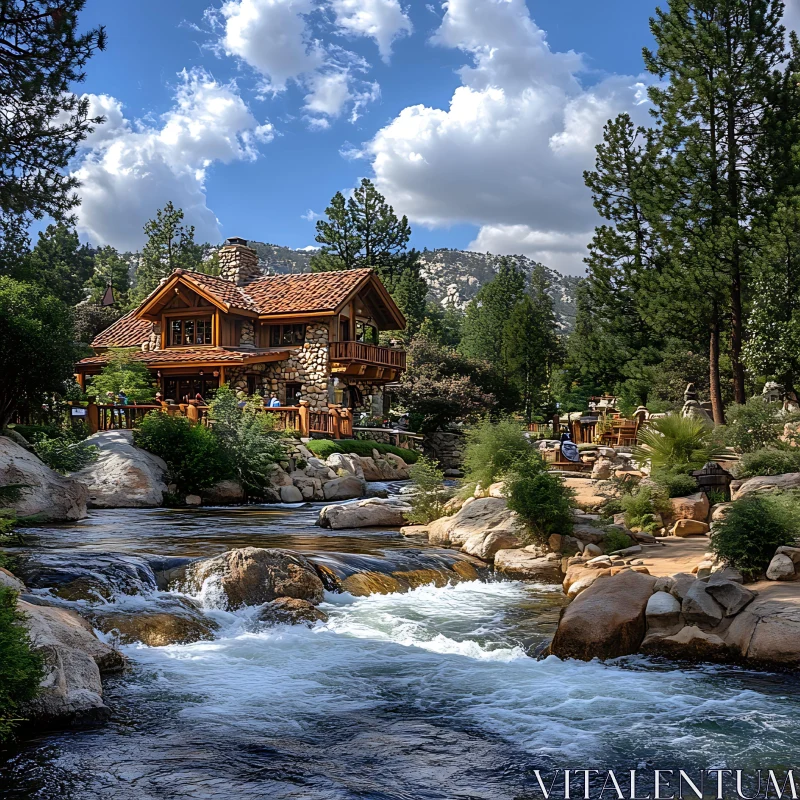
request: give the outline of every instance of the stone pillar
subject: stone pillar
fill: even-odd
[[[248,246],[245,240],[233,237],[227,240],[225,245],[218,252],[220,267],[220,277],[239,286],[244,286],[263,276],[259,266],[256,251]]]

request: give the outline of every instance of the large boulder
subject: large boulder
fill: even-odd
[[[187,644],[197,641],[213,639],[218,626],[214,621],[188,609],[179,612],[158,609],[134,612],[114,611],[103,612],[102,608],[91,613],[91,620],[95,627],[107,634],[114,636],[122,644],[140,642],[148,646],[157,647],[178,644]]]
[[[501,549],[494,554],[494,564],[495,570],[511,578],[551,584],[560,584],[564,578],[564,574],[561,568],[561,557],[555,553],[544,554],[541,547],[529,546],[521,549]]]
[[[10,571],[4,568],[0,567],[0,588],[8,588],[18,593],[25,592],[26,588],[24,582],[11,573]]]
[[[616,575],[601,577],[579,595],[564,611],[550,649],[553,654],[562,658],[575,658],[584,660],[611,658],[636,653],[644,637],[646,629],[645,610],[656,580],[651,576],[629,570],[624,570]]]
[[[80,519],[87,515],[88,490],[83,484],[73,479],[59,475],[44,464],[36,455],[4,436],[0,436],[0,485],[21,484],[25,486],[19,500],[10,505],[20,516],[41,515],[53,521],[68,521]]]
[[[379,480],[379,478],[370,477],[366,477],[364,468],[362,465],[362,460],[359,456],[351,454],[334,453],[326,459],[325,465],[336,474],[340,475],[344,473],[363,479],[370,480]]]
[[[515,536],[519,526],[517,515],[508,508],[505,499],[488,497],[474,500],[464,504],[456,514],[436,520],[427,527],[430,544],[462,546],[475,533],[502,532]]]
[[[286,503],[299,503],[305,501],[301,490],[293,485],[285,485],[280,487],[279,492],[281,502]]]
[[[363,497],[365,492],[365,480],[354,476],[345,476],[326,482],[323,486],[324,499],[329,501],[334,500],[345,500]]]
[[[236,480],[223,480],[202,491],[202,500],[205,505],[236,505],[245,503],[245,492],[241,483]]]
[[[694,520],[704,522],[707,520],[710,508],[708,498],[705,492],[700,491],[694,494],[683,497],[674,498],[670,499],[671,511],[671,517],[675,520]]]
[[[800,667],[800,597],[793,587],[779,585],[774,587],[775,591],[764,591],[743,611],[733,619],[727,638],[739,648],[741,654],[749,662],[770,667]]]
[[[368,498],[355,502],[324,506],[319,513],[317,524],[324,528],[338,529],[372,527],[401,527],[406,523],[405,514],[411,511],[411,506],[407,503],[397,499]]]
[[[654,631],[665,632],[669,634],[675,633],[680,628],[681,604],[673,595],[665,591],[656,591],[649,599],[646,606],[646,620],[648,633]]]
[[[363,479],[370,482],[383,481],[384,477],[382,472],[375,460],[371,457],[362,456],[357,458],[362,474],[358,477],[363,477]]]
[[[737,500],[748,495],[759,493],[765,493],[800,488],[800,473],[786,473],[786,474],[771,476],[757,476],[746,480],[737,487],[732,493],[732,500]]]
[[[731,617],[738,614],[755,599],[756,593],[744,587],[737,582],[729,580],[719,580],[715,581],[709,580],[706,584],[706,592],[711,595],[722,608],[725,617]]]
[[[795,563],[791,557],[784,553],[776,553],[769,564],[766,575],[769,580],[778,581],[794,581],[796,577]]]
[[[693,519],[678,519],[675,523],[671,531],[672,535],[682,538],[686,538],[690,536],[699,535],[708,535],[710,527],[707,523]]]
[[[98,432],[85,440],[98,448],[98,459],[71,476],[87,487],[89,494],[89,506],[97,508],[124,508],[157,507],[162,505],[164,495],[167,491],[167,465],[162,459],[134,445],[131,431],[123,430]]]
[[[206,596],[214,596],[214,601],[230,609],[259,605],[284,596],[319,603],[323,596],[323,585],[313,566],[302,555],[289,551],[248,547],[229,551],[217,557],[193,563],[186,570],[185,584],[188,589],[197,593],[204,589],[204,584],[208,581]]]
[[[97,639],[89,623],[73,611],[53,606],[35,605],[19,600],[18,608],[24,615],[33,649],[43,657],[45,671],[38,696],[22,710],[22,716],[41,722],[61,724],[106,719],[110,713],[102,698],[101,673],[120,670],[126,662],[119,652]]]
[[[687,623],[704,629],[715,628],[723,619],[723,609],[708,590],[707,584],[701,580],[696,580],[689,588],[683,600],[681,608],[683,616]]]
[[[319,621],[324,623],[328,619],[327,615],[308,601],[293,598],[281,597],[265,605],[256,617],[257,621],[272,625],[277,624],[303,624],[312,625]]]

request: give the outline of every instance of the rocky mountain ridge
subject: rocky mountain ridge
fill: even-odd
[[[431,297],[443,305],[450,305],[463,309],[485,283],[495,275],[502,257],[497,255],[454,249],[421,250],[420,259],[423,274],[429,284]],[[310,249],[296,250],[278,245],[253,241],[249,241],[250,246],[256,250],[262,268],[266,274],[288,274],[308,272],[314,251]],[[546,267],[550,288],[549,293],[553,300],[559,326],[565,333],[574,327],[576,290],[580,278],[563,274]],[[524,256],[511,256],[528,274],[537,263]]]

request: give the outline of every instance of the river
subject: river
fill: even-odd
[[[314,626],[255,627],[253,608],[231,613],[208,606],[204,612],[221,626],[214,640],[159,648],[131,645],[122,648],[133,665],[126,674],[108,679],[106,695],[114,715],[108,724],[38,736],[19,746],[0,767],[0,796],[11,799],[181,800],[191,798],[301,798],[310,800],[540,797],[532,770],[553,768],[790,767],[800,748],[800,681],[793,677],[717,667],[683,668],[670,663],[631,658],[606,665],[532,658],[553,635],[563,597],[557,588],[484,578],[441,587],[423,586],[406,593],[360,597],[328,592],[322,607],[330,621]],[[427,550],[391,531],[324,531],[314,526],[317,507],[251,507],[222,509],[94,511],[80,524],[31,530],[32,551],[46,564],[73,562],[97,571],[116,558],[211,556],[235,546],[275,546],[295,549],[342,572],[423,564],[430,569],[454,554]],[[134,609],[164,595],[145,580],[140,589],[113,597],[115,606]]]

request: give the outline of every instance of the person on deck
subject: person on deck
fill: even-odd
[[[121,405],[128,405],[128,399],[126,393],[121,388],[118,395],[118,403]]]
[[[206,401],[205,400],[200,392],[197,392],[195,396],[195,400],[198,405],[206,405]]]
[[[280,407],[281,403],[276,394],[273,392],[270,397],[269,403],[269,407],[272,408]]]

